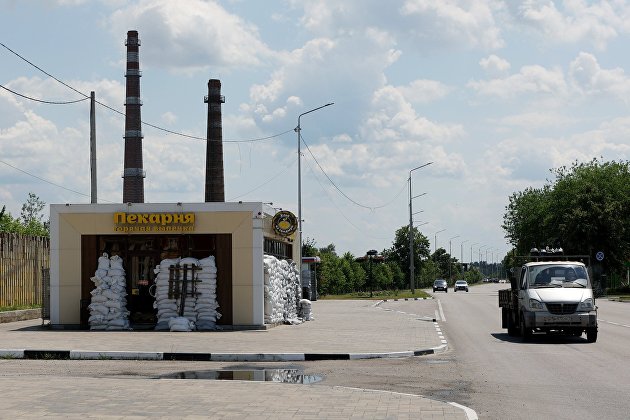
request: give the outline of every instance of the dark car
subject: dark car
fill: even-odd
[[[459,280],[455,282],[454,289],[455,292],[459,290],[464,290],[467,292],[469,291],[468,287],[468,283],[464,280]]]
[[[443,291],[447,293],[448,292],[448,288],[446,280],[440,279],[437,280],[436,279],[433,285],[433,292],[435,292],[439,290]]]

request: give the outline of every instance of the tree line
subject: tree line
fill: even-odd
[[[575,162],[570,166],[564,166],[550,171],[556,177],[539,188],[528,188],[510,195],[502,225],[507,237],[514,248],[514,254],[526,255],[531,248],[562,248],[565,255],[584,255],[589,257],[596,270],[595,274],[622,279],[630,261],[630,161],[604,161],[594,158],[591,162],[581,163]],[[604,257],[602,261],[597,261],[596,256],[600,251]]]
[[[3,205],[0,211],[0,232],[16,233],[26,235],[49,237],[50,231],[49,221],[44,219],[43,211],[46,203],[39,199],[37,195],[29,193],[26,201],[22,206],[20,216],[14,217],[6,210],[6,206]]]

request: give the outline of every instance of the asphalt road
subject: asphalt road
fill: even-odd
[[[497,303],[497,290],[508,286],[503,284],[488,284],[471,288],[469,293],[450,293],[438,296],[445,316],[444,328],[463,382],[471,385],[466,391],[467,405],[476,410],[480,418],[515,419],[547,418],[552,419],[586,419],[590,418],[627,419],[630,406],[628,392],[630,385],[630,304],[598,299],[599,335],[597,343],[587,343],[584,336],[580,338],[575,337],[536,335],[532,342],[522,343],[518,337],[509,337],[500,324],[500,313]]]
[[[305,374],[322,376],[323,380],[310,386],[333,385],[415,394],[447,402],[454,402],[474,409],[480,419],[591,419],[628,419],[630,410],[630,366],[627,361],[630,356],[630,304],[598,299],[600,335],[596,343],[587,343],[584,337],[535,336],[531,342],[521,343],[518,337],[511,337],[501,328],[497,292],[505,284],[488,284],[471,287],[469,292],[435,293],[435,312],[450,347],[447,352],[435,355],[396,359],[374,359],[343,361],[248,363],[188,362],[39,360],[1,360],[2,376],[47,376],[55,380],[71,380],[75,377],[146,380],[147,387],[160,376],[182,372],[201,372],[213,369],[240,369],[247,368],[302,369]],[[413,312],[413,302],[382,302],[382,308]]]

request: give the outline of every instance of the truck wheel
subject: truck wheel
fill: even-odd
[[[520,332],[521,338],[523,342],[527,342],[530,340],[532,332],[530,328],[527,328],[525,324],[524,317],[521,316],[520,325]]]
[[[598,330],[595,328],[591,328],[593,329],[588,329],[586,330],[586,334],[587,342],[592,343],[596,342],[598,333]]]

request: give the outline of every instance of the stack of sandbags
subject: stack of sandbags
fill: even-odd
[[[168,322],[169,327],[170,331],[179,332],[190,332],[195,328],[195,324],[186,317],[172,317]]]
[[[197,315],[196,322],[196,328],[201,331],[217,329],[216,322],[222,316],[218,311],[219,306],[217,302],[217,296],[216,292],[217,284],[217,269],[214,256],[210,256],[199,260],[197,265],[201,267],[201,270],[197,271],[196,280],[197,278],[196,289],[197,295],[195,305],[195,310]]]
[[[306,299],[301,299],[298,304],[299,308],[298,313],[299,318],[300,318],[305,321],[309,321],[313,320],[312,313],[311,314],[312,307],[312,303],[310,300]]]
[[[96,288],[91,293],[92,296],[90,305],[88,307],[90,311],[89,325],[91,330],[118,330],[129,329],[129,323],[128,318],[129,312],[126,308],[126,282],[122,259],[118,256],[112,256],[110,259],[105,252],[98,260],[98,267],[94,275],[91,279],[95,284]]]
[[[154,306],[158,311],[158,320],[155,330],[185,331],[196,330],[204,331],[217,329],[216,322],[222,316],[218,311],[219,306],[216,299],[217,275],[217,269],[214,256],[210,256],[204,259],[188,258],[163,260],[155,269],[156,299]],[[169,295],[169,268],[179,263],[179,276],[172,278],[170,299]],[[189,327],[181,320],[176,324],[169,321],[181,315],[189,321]],[[184,266],[188,266],[185,288],[184,287]],[[190,270],[193,266],[201,269]]]
[[[301,297],[301,289],[299,281],[299,275],[294,263],[290,263],[285,260],[278,260],[276,257],[265,255],[263,263],[264,269],[264,318],[266,323],[270,324],[283,322],[294,323],[299,323],[297,315],[297,306],[298,302]]]
[[[155,330],[162,331],[167,331],[170,329],[169,320],[178,316],[179,306],[174,294],[169,297],[169,266],[179,264],[180,259],[163,259],[154,271],[156,275],[154,282],[156,287],[155,292],[155,297],[154,308],[157,309],[157,321]],[[174,283],[171,288],[174,292],[176,286]]]

